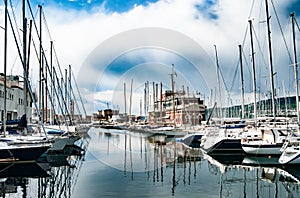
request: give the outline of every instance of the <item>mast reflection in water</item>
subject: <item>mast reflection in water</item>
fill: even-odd
[[[282,168],[274,165],[263,167],[259,165],[243,163],[243,157],[239,156],[235,159],[231,156],[220,157],[215,159],[202,153],[201,149],[194,149],[188,148],[180,143],[176,143],[175,138],[164,135],[154,135],[143,133],[138,133],[120,130],[92,128],[89,132],[91,139],[72,197],[157,197],[161,196],[166,197],[181,197],[185,196],[190,197],[283,197],[289,196],[294,197],[300,196],[299,187],[299,175],[296,167]]]
[[[38,163],[0,163],[0,192],[2,197],[112,197],[224,197],[300,197],[300,168],[296,166],[286,167],[279,166],[276,159],[238,156],[208,156],[199,149],[193,149],[175,141],[175,136],[157,135],[131,132],[124,130],[114,130],[91,128],[88,136],[76,142],[78,147],[66,148],[63,153],[50,154],[40,159]],[[77,148],[83,148],[84,152]]]
[[[72,197],[72,195],[83,160],[84,154],[89,142],[89,137],[87,136],[76,142],[76,145],[66,147],[64,150],[58,153],[53,153],[44,155],[36,162],[9,162],[11,163],[0,162],[0,189],[1,197]]]

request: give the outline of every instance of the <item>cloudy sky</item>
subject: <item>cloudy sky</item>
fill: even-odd
[[[229,105],[228,92],[232,99],[230,103],[236,104],[241,102],[239,95],[241,91],[238,44],[243,46],[243,60],[245,83],[245,89],[248,94],[246,99],[249,103],[252,99],[251,93],[252,89],[249,26],[248,20],[252,20],[253,24],[256,72],[259,94],[260,98],[267,98],[270,88],[269,55],[267,41],[265,0],[146,0],[50,0],[35,0],[30,2],[33,14],[32,18],[27,7],[27,17],[31,20],[34,16],[38,22],[38,4],[42,5],[44,14],[43,25],[43,41],[45,49],[49,49],[50,40],[53,40],[59,63],[63,70],[71,64],[87,110],[90,114],[106,107],[117,108],[124,112],[124,82],[126,86],[127,111],[128,111],[131,82],[133,82],[133,113],[139,113],[140,101],[143,97],[145,82],[149,81],[151,95],[153,82],[156,84],[163,83],[163,90],[170,89],[171,81],[172,63],[176,71],[175,81],[175,90],[189,89],[191,95],[198,92],[208,106],[220,96],[216,68],[215,45],[217,50],[220,69],[222,74],[220,78],[221,88],[222,105]],[[299,25],[300,5],[298,0],[269,0],[269,8],[271,17],[272,39],[272,49],[275,83],[278,96],[294,94],[294,80],[292,62],[293,58],[290,13],[295,12]],[[21,6],[21,0],[11,0],[15,13],[16,24],[20,24],[21,18],[20,10]],[[15,73],[19,72],[17,55],[11,55],[9,61],[10,72]],[[36,70],[32,69],[31,76],[33,86],[37,85],[37,77],[33,76]],[[296,30],[298,44],[300,40],[299,29]],[[3,27],[3,18],[1,23]]]

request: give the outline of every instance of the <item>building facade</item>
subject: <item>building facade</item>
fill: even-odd
[[[155,101],[153,110],[148,112],[148,121],[152,123],[166,123],[180,125],[199,125],[202,121],[206,120],[205,114],[206,108],[204,104],[204,100],[200,100],[200,96],[190,96],[183,91],[174,93],[174,98],[172,92],[173,91],[166,91],[162,95],[160,100]]]
[[[27,118],[30,122],[32,119],[32,100],[29,93],[27,93],[27,101],[24,100],[24,95],[23,82],[20,81],[20,77],[11,75],[6,77],[6,102],[7,120],[12,120],[16,119],[21,118],[22,115],[26,113]],[[2,121],[4,117],[4,85],[4,75],[0,73],[0,107],[1,111],[0,112],[0,117]],[[26,105],[26,109],[25,111],[25,107]]]

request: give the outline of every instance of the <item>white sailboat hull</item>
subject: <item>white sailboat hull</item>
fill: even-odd
[[[282,152],[280,150],[283,144],[260,144],[242,143],[242,148],[246,154],[257,155],[281,155]]]
[[[300,164],[300,152],[299,147],[295,148],[291,147],[292,148],[287,148],[282,154],[279,159],[279,162],[282,164]]]

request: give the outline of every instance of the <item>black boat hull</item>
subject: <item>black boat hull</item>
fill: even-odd
[[[10,147],[0,148],[0,161],[33,161],[37,160],[40,156],[50,148],[50,146],[46,145],[42,145],[40,146],[18,146]]]
[[[232,139],[228,138],[230,139],[223,139],[215,144],[211,147],[207,149],[203,149],[205,150],[207,154],[211,155],[224,154],[245,154],[242,148],[241,144],[241,140],[239,139]]]

